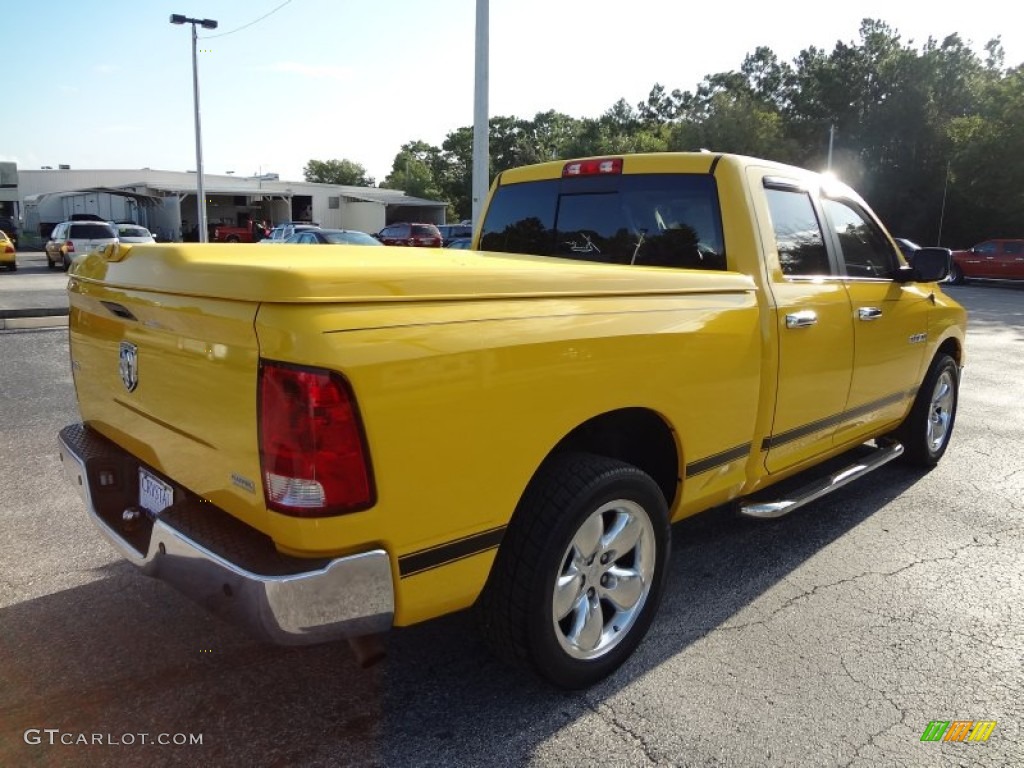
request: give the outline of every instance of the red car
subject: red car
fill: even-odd
[[[999,279],[1024,279],[1024,239],[994,239],[985,241],[967,250],[953,251],[953,263],[950,276],[950,283],[961,284],[968,278]]]
[[[442,235],[435,224],[411,223],[398,223],[386,227],[376,234],[377,239],[386,245],[425,247],[435,247],[440,248],[442,244]]]

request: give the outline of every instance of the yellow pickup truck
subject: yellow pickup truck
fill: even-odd
[[[665,585],[670,523],[725,503],[752,517],[778,517],[898,457],[930,468],[945,452],[953,428],[964,356],[965,311],[941,291],[951,255],[945,249],[921,249],[909,267],[876,217],[852,190],[822,175],[752,158],[699,152],[594,158],[518,168],[496,178],[470,252],[344,246],[118,245],[75,259],[70,279],[70,358],[82,421],[64,428],[59,439],[65,470],[99,529],[133,563],[214,611],[282,644],[349,638],[364,658],[376,655],[381,632],[475,606],[484,638],[503,657],[524,662],[555,685],[575,689],[602,679],[626,660],[650,626]]]

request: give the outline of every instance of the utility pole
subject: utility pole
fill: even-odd
[[[489,119],[488,115],[489,59],[489,0],[476,0],[475,76],[472,181],[472,224],[475,229],[479,225],[483,206],[489,186]]]
[[[829,142],[827,166],[827,170],[831,173],[832,165],[833,149],[835,128],[834,124],[830,124],[829,135]]]
[[[941,247],[942,234],[948,187],[950,172],[950,162],[948,159],[947,161],[944,186],[938,231],[936,245],[937,247]]]

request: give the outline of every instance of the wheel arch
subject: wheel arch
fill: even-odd
[[[568,452],[582,452],[613,458],[635,466],[649,475],[662,491],[668,508],[672,508],[680,489],[680,452],[675,431],[659,413],[644,407],[630,407],[607,412],[591,418],[576,427],[558,442],[545,458],[545,462],[553,455]]]
[[[963,347],[961,341],[955,337],[948,337],[939,346],[935,352],[935,356],[942,354],[948,354],[956,363],[958,367],[962,367],[963,363]]]

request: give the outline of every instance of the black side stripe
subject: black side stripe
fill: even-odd
[[[686,473],[687,477],[699,474],[724,465],[748,455],[751,449],[752,443],[747,443],[690,463],[686,465]]]
[[[399,557],[399,575],[403,578],[427,571],[498,547],[507,528],[503,526],[469,536]]]
[[[722,158],[722,154],[716,154],[711,164],[709,171],[710,175],[714,176],[717,166]]]
[[[762,445],[762,451],[768,451],[773,448],[802,438],[819,431],[836,426],[842,423],[887,406],[915,396],[918,388],[895,393],[840,413],[787,431],[782,433],[764,438]]]

